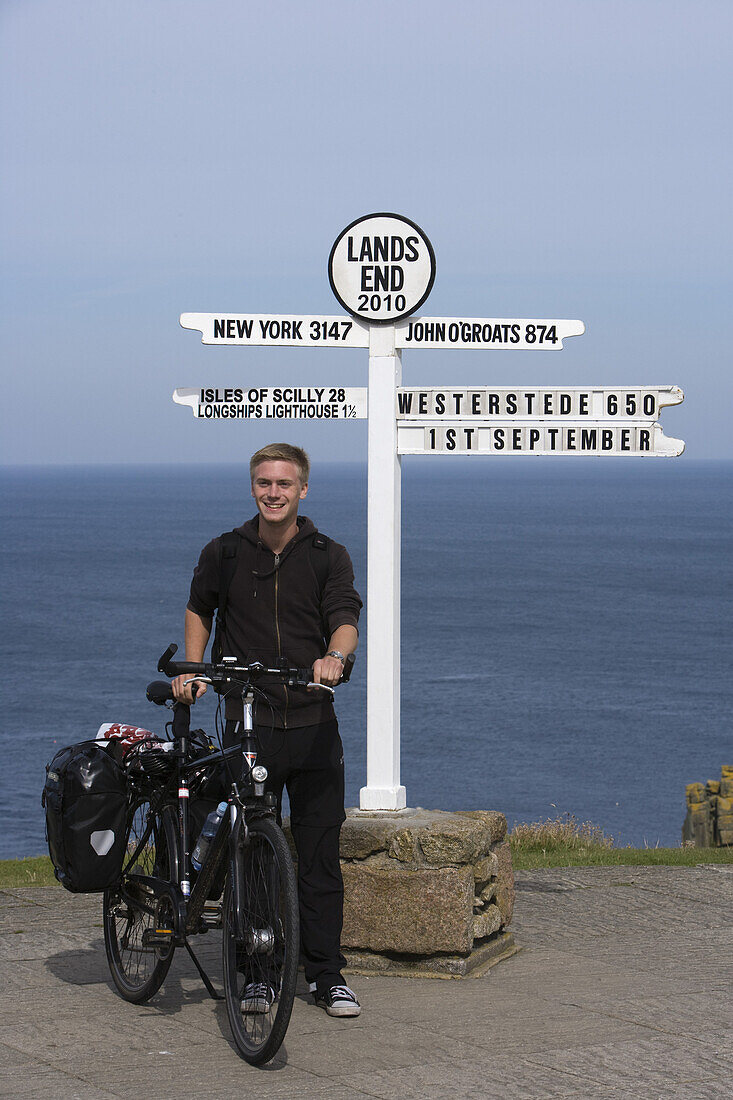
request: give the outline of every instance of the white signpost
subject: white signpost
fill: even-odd
[[[369,348],[368,389],[302,386],[177,389],[172,397],[177,403],[190,406],[196,419],[359,419],[368,414],[368,559],[367,782],[359,794],[362,810],[399,810],[406,806],[406,791],[400,780],[400,622],[401,458],[403,454],[670,456],[682,454],[684,442],[664,436],[658,421],[660,408],[682,402],[683,392],[676,386],[500,387],[401,387],[401,349],[561,350],[564,339],[585,332],[580,320],[413,317],[428,297],[436,274],[433,248],[421,229],[405,217],[381,213],[359,218],[338,235],[328,262],[331,288],[350,316],[184,313],[180,325],[201,331],[203,344]]]
[[[679,455],[685,446],[680,440],[665,437],[657,421],[661,407],[681,403],[683,393],[677,386],[636,387],[540,389],[528,388],[501,389],[487,388],[399,389],[397,393],[398,449],[400,454],[444,454],[517,455]]]
[[[391,324],[416,312],[429,295],[435,276],[435,255],[431,244],[420,228],[409,219],[392,214],[373,214],[356,220],[341,233],[333,245],[328,263],[329,280],[335,296],[348,312],[358,319],[366,318],[373,325]]]
[[[395,345],[399,348],[443,349],[448,348],[467,350],[561,350],[564,338],[584,334],[585,327],[582,321],[573,320],[475,318],[440,318],[418,317],[401,322],[396,326]]]
[[[366,325],[343,316],[246,314],[217,314],[183,313],[179,319],[182,327],[201,331],[203,344],[225,345],[335,347],[348,347],[365,348],[369,346],[369,331]]]
[[[491,424],[463,421],[447,424],[439,420],[431,425],[400,423],[398,427],[398,450],[401,455],[456,454],[495,455],[529,455],[546,456],[559,455],[630,456],[649,455],[664,456],[679,455],[683,448],[682,441],[665,437],[659,425],[619,427],[596,423],[568,422],[561,424],[546,422],[497,421]]]
[[[626,421],[632,419],[648,421],[656,420],[662,407],[682,403],[683,392],[675,386],[619,387],[527,387],[515,386],[511,388],[483,387],[464,388],[451,386],[444,388],[400,388],[397,393],[395,413],[399,420],[521,419],[535,420],[558,419]]]
[[[349,387],[269,386],[265,387],[238,387],[224,388],[176,389],[173,394],[174,403],[191,406],[195,418],[202,419],[279,419],[310,420],[365,419],[367,415],[367,388]]]

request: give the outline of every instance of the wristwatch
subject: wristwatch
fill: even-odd
[[[340,652],[336,650],[331,650],[325,655],[328,657],[334,657],[340,660],[343,666],[345,663],[345,659],[344,655]]]

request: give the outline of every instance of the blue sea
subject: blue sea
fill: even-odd
[[[512,824],[569,813],[602,826],[618,843],[675,845],[680,843],[685,783],[719,777],[721,763],[733,763],[731,649],[733,464],[682,460],[535,459],[526,461],[406,459],[403,468],[402,772],[409,805],[449,809],[489,808],[504,811]],[[46,762],[65,744],[92,737],[102,721],[122,721],[160,729],[161,712],[145,701],[144,691],[168,642],[183,643],[183,615],[192,568],[205,541],[254,513],[245,468],[170,466],[2,470],[3,684],[0,736],[2,800],[1,858],[35,854],[46,850],[40,797]],[[366,597],[366,468],[322,464],[314,470],[305,514],[352,553],[359,588]],[[338,705],[347,763],[347,804],[356,806],[365,775],[365,647],[362,643],[351,684],[339,690]],[[213,726],[212,693],[197,706],[198,725]]]

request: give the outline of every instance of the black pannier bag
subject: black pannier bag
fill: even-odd
[[[127,789],[125,773],[103,746],[92,740],[62,749],[47,766],[47,775],[42,798],[46,813],[46,831],[50,856],[57,878],[67,890],[77,893],[101,892],[119,878],[126,847]]]

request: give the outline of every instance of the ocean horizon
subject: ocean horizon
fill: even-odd
[[[684,784],[719,777],[721,763],[732,763],[729,628],[733,599],[730,558],[733,529],[733,463],[710,460],[608,460],[575,458],[506,462],[457,457],[450,462],[428,458],[403,462],[402,585],[402,777],[410,805],[446,809],[498,809],[513,823],[569,814],[598,824],[619,843],[678,845],[685,811]],[[0,858],[36,854],[46,850],[40,796],[46,763],[64,745],[94,736],[102,721],[125,721],[159,729],[160,713],[144,700],[145,684],[156,677],[157,658],[172,640],[183,648],[183,614],[193,567],[205,541],[254,514],[245,468],[211,465],[3,466],[4,686],[0,728],[5,763],[0,772],[6,816]],[[316,461],[303,513],[351,552],[359,589],[366,601],[366,465]],[[338,692],[337,705],[346,754],[347,804],[356,805],[365,777],[365,620],[353,681]],[[205,698],[195,712],[198,725],[213,727],[213,703]]]

